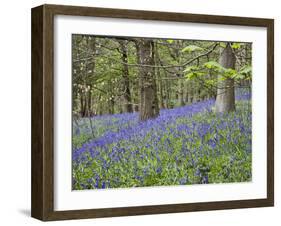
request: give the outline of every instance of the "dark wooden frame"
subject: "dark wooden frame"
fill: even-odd
[[[253,18],[221,16],[160,12],[99,8],[53,5],[43,5],[32,9],[32,171],[32,188],[31,213],[32,217],[45,221],[56,220],[90,218],[153,214],[209,210],[228,209],[273,206],[274,204],[274,19],[269,19]],[[197,203],[185,203],[165,205],[112,208],[81,210],[59,211],[54,211],[54,187],[53,136],[54,113],[53,97],[54,93],[53,78],[53,55],[54,15],[92,16],[99,17],[121,18],[166,21],[189,22],[214,24],[235,25],[264,27],[267,28],[267,198],[246,200]]]

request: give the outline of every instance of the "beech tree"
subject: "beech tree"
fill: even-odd
[[[221,112],[227,112],[234,111],[235,109],[235,97],[234,82],[234,78],[229,77],[224,73],[222,73],[218,75],[217,94],[215,108],[216,108],[216,112],[220,113]],[[224,68],[227,69],[231,69],[235,70],[235,60],[236,62],[235,56],[231,47],[230,43],[227,43],[226,47],[222,50],[219,60],[219,64]]]
[[[72,40],[73,111],[74,115],[78,117],[91,117],[97,115],[138,112],[140,121],[158,117],[161,109],[167,109],[186,105],[210,99],[216,99],[215,113],[235,111],[235,90],[242,88],[251,90],[251,53],[251,43],[232,43],[209,41],[162,39],[111,37],[98,37],[86,35],[73,35]]]
[[[140,120],[146,120],[150,118],[154,118],[159,115],[158,100],[156,88],[155,74],[154,63],[154,46],[152,40],[146,39],[141,39],[136,42],[138,58],[139,65],[144,65],[139,67],[139,76],[140,98],[140,104],[139,102],[140,110],[139,108],[140,114]]]

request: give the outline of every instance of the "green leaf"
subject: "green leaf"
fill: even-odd
[[[172,44],[174,41],[175,40],[169,39],[167,40],[166,41],[170,44]]]
[[[216,81],[214,80],[206,80],[205,82],[208,87],[211,87],[216,85]]]
[[[207,69],[212,69],[217,71],[222,70],[224,71],[226,69],[217,62],[213,61],[208,61],[210,62],[206,62],[204,65],[204,67],[209,68]]]
[[[204,49],[200,47],[195,45],[189,45],[187,46],[180,51],[184,52],[188,52],[188,53],[197,51],[201,51]]]
[[[239,72],[241,74],[251,74],[252,72],[252,67],[249,65],[245,65],[244,68],[243,66]]]
[[[233,48],[231,49],[239,49],[242,45],[242,43],[232,43],[231,47]]]
[[[186,69],[182,72],[186,72],[185,73],[194,71],[199,70],[199,67],[195,66],[188,66],[190,67],[186,67]]]
[[[230,78],[235,78],[237,75],[237,71],[235,69],[229,68],[224,71],[225,72],[225,76],[226,76]]]
[[[223,81],[224,81],[229,78],[226,76],[221,76],[219,77],[218,78],[218,82]]]
[[[245,79],[245,75],[238,73],[236,77],[234,78],[239,79]]]
[[[225,48],[226,48],[226,43],[224,42],[220,42],[219,45],[220,47]]]
[[[187,78],[187,80],[191,80],[197,77],[205,75],[205,73],[201,72],[191,72],[187,74],[186,73],[185,78]]]
[[[237,74],[235,77],[235,79],[248,80],[252,79],[251,78],[252,71],[252,67],[249,65],[245,65],[245,66],[241,68],[241,69]]]

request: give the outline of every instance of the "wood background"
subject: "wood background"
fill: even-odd
[[[149,214],[154,214],[195,211],[227,209],[274,206],[274,20],[267,19],[239,17],[217,16],[194,14],[173,13],[100,8],[52,5],[43,5],[32,9],[32,91],[32,158],[31,213],[32,217],[45,221],[57,220],[107,217]],[[53,139],[54,119],[53,114],[54,110],[53,101],[54,90],[53,81],[53,31],[54,15],[92,16],[101,17],[121,18],[151,20],[165,21],[188,22],[231,25],[267,27],[267,199],[260,199],[196,203],[186,203],[165,205],[111,208],[83,210],[59,211],[54,211],[54,178]]]

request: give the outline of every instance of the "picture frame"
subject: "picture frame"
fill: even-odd
[[[45,221],[91,218],[123,216],[185,212],[259,207],[274,206],[274,19],[269,19],[238,17],[177,13],[101,8],[55,5],[42,5],[32,9],[32,115],[32,164],[31,171],[32,175],[31,194],[31,213],[32,217]],[[260,28],[266,28],[266,46],[267,50],[266,61],[267,70],[266,75],[267,88],[266,93],[266,132],[266,160],[266,198],[261,198],[234,200],[216,201],[188,202],[190,203],[181,202],[170,204],[144,205],[83,209],[55,210],[54,205],[57,197],[55,194],[55,156],[54,149],[55,145],[54,138],[54,112],[56,111],[54,102],[55,96],[54,92],[55,86],[55,82],[54,57],[55,53],[54,46],[54,38],[57,31],[54,27],[54,20],[57,15],[92,18],[91,17],[119,19],[161,22],[171,22],[190,23],[196,25],[200,24]]]

